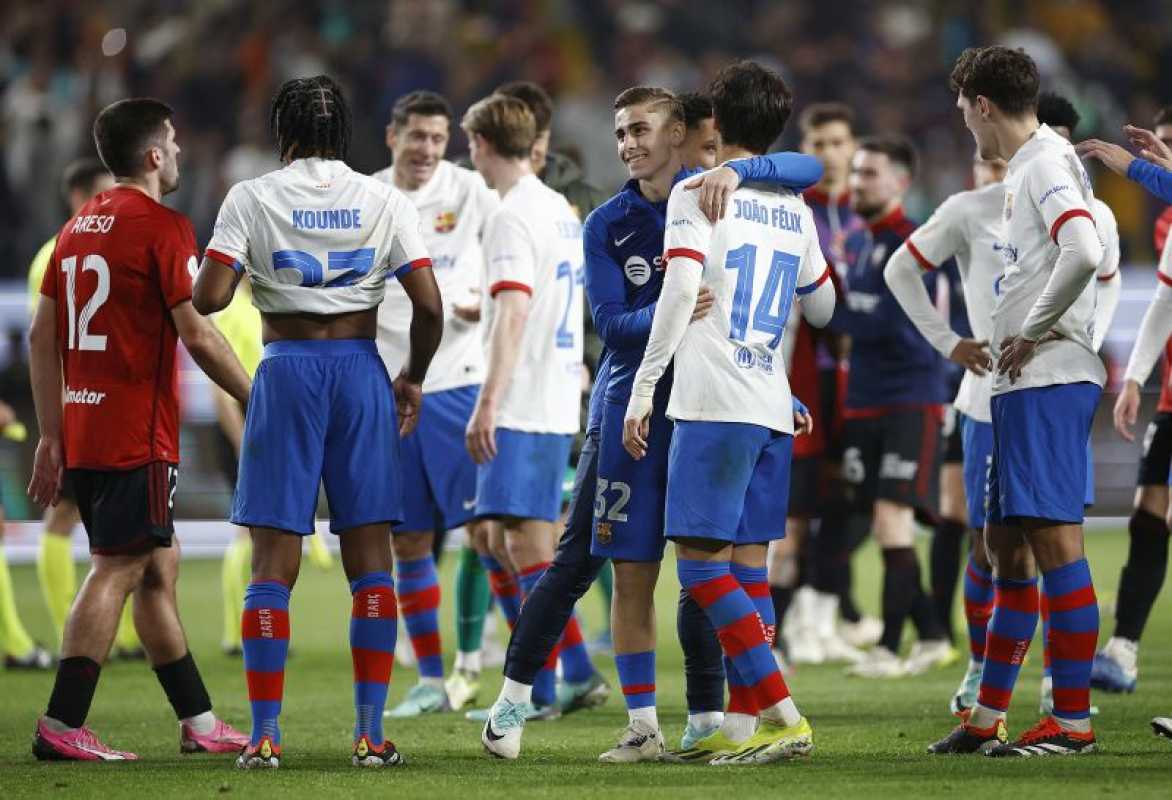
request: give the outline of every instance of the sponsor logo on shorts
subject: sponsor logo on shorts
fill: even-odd
[[[885,453],[881,460],[879,476],[882,479],[904,480],[909,481],[914,479],[918,470],[918,462],[905,460],[895,453]]]
[[[596,523],[596,536],[599,543],[605,545],[611,543],[613,539],[612,524],[608,522],[601,521]]]
[[[67,388],[65,402],[69,403],[87,405],[100,405],[106,396],[106,392],[98,392],[85,388],[81,388],[77,389]]]

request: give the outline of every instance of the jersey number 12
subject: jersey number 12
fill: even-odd
[[[107,335],[89,334],[88,328],[98,310],[105,304],[109,297],[110,287],[110,272],[108,264],[102,256],[97,254],[89,254],[82,259],[81,272],[94,272],[97,276],[97,287],[78,315],[76,309],[77,256],[71,256],[61,260],[61,268],[66,276],[66,296],[68,315],[68,331],[67,348],[83,351],[105,351],[107,347]]]

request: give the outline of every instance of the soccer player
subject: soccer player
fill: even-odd
[[[871,528],[883,556],[883,635],[865,659],[848,668],[849,674],[868,678],[897,677],[949,662],[957,657],[935,616],[931,601],[923,587],[914,542],[914,514],[935,512],[939,469],[942,405],[945,401],[944,363],[938,353],[923,339],[893,298],[882,277],[887,261],[917,225],[903,211],[902,200],[915,174],[915,153],[911,144],[898,136],[883,136],[861,141],[852,161],[851,198],[853,208],[866,220],[867,228],[846,238],[846,302],[837,306],[833,326],[851,336],[850,371],[845,403],[843,477],[856,518],[851,524]],[[898,656],[903,627],[909,615],[915,623],[920,637],[906,661]],[[936,293],[936,275],[925,276],[930,293]]]
[[[79,523],[80,517],[70,486],[65,484],[61,501],[47,511],[37,559],[38,578],[59,647],[64,631],[64,624],[76,591],[76,574],[70,541],[73,528]],[[87,157],[78,159],[67,166],[63,174],[62,188],[71,216],[76,215],[84,204],[95,195],[112,187],[115,181],[99,158]],[[145,655],[134,628],[131,605],[128,601],[122,612],[111,657],[118,659],[142,660]],[[40,288],[57,240],[56,234],[40,248],[30,265],[28,276],[30,311],[34,313],[40,297]]]
[[[683,141],[679,148],[680,160],[685,169],[712,169],[716,164],[716,156],[717,146],[711,99],[701,92],[691,92],[677,95],[683,110],[685,130]]]
[[[822,421],[811,435],[796,439],[791,484],[791,528],[795,540],[805,539],[814,517],[819,517],[817,535],[802,545],[811,550],[809,586],[797,588],[799,547],[790,545],[787,539],[774,546],[771,583],[778,623],[782,625],[787,654],[794,663],[854,662],[862,655],[858,648],[874,645],[883,631],[879,620],[862,614],[853,601],[851,556],[869,532],[865,521],[848,513],[847,504],[842,501],[840,384],[846,383],[844,337],[820,331],[796,319],[797,333],[786,338],[786,347],[794,350],[786,360],[794,393],[806,399]],[[863,220],[851,209],[849,186],[851,162],[857,147],[855,114],[849,106],[834,101],[809,104],[799,118],[802,151],[819,159],[825,169],[821,181],[802,195],[813,213],[823,254],[834,269],[832,278],[845,273],[845,238],[864,227]],[[792,598],[793,614],[785,615]]]
[[[500,200],[477,173],[443,160],[450,135],[451,110],[445,98],[431,91],[415,91],[396,100],[385,136],[393,164],[372,177],[395,186],[414,204],[420,218],[422,235],[444,303],[444,336],[429,369],[424,387],[427,409],[417,428],[399,443],[404,492],[404,521],[393,529],[400,607],[418,666],[419,682],[387,716],[399,718],[463,707],[478,694],[480,640],[460,642],[451,687],[456,696],[451,704],[445,687],[439,624],[440,591],[433,552],[436,528],[446,531],[469,523],[475,513],[476,467],[462,443],[484,373],[484,357],[478,324],[460,317],[461,309],[476,305],[482,265],[480,236],[486,220],[497,207]],[[408,359],[410,348],[411,301],[403,287],[392,282],[379,309],[379,348],[390,374],[397,374]]]
[[[236,761],[239,768],[278,768],[283,750],[279,720],[290,631],[289,598],[300,568],[301,537],[313,533],[318,484],[324,483],[331,514],[331,531],[340,536],[342,564],[353,596],[350,632],[356,718],[352,764],[367,767],[395,766],[403,762],[394,744],[383,736],[382,721],[397,630],[397,608],[391,569],[390,527],[403,519],[402,483],[398,468],[399,436],[412,432],[418,419],[424,378],[442,332],[442,305],[412,203],[392,186],[351,170],[345,163],[352,128],[348,105],[339,84],[325,75],[287,81],[274,98],[270,118],[283,168],[232,187],[223,203],[195,285],[195,305],[204,314],[227,307],[243,272],[248,272],[266,343],[248,408],[231,522],[250,528],[253,545],[252,572],[242,617],[244,664],[253,719],[250,740]],[[377,312],[389,273],[398,278],[412,302],[411,349],[406,365],[393,383],[376,349]]]
[[[1129,443],[1135,440],[1132,430],[1140,403],[1140,392],[1162,347],[1163,376],[1157,411],[1144,433],[1133,511],[1129,521],[1129,547],[1127,560],[1121,572],[1115,615],[1115,632],[1095,656],[1091,678],[1092,687],[1114,692],[1134,692],[1138,677],[1138,646],[1148,617],[1165,579],[1169,552],[1168,503],[1169,466],[1172,459],[1172,386],[1168,372],[1172,359],[1172,343],[1154,341],[1154,321],[1141,326],[1140,336],[1134,344],[1120,394],[1116,401],[1114,419],[1116,429]],[[1167,244],[1172,212],[1171,205],[1158,218],[1155,231],[1155,249],[1159,256],[1159,275],[1172,276],[1172,251]],[[1155,116],[1153,133],[1167,146],[1172,146],[1172,106],[1166,106]],[[1157,299],[1162,289],[1162,281],[1157,287]]]
[[[666,415],[675,422],[668,459],[665,534],[677,544],[679,580],[706,613],[721,639],[731,699],[719,732],[730,749],[714,753],[713,764],[760,764],[807,753],[813,748],[812,730],[797,709],[769,649],[775,622],[766,583],[767,542],[784,536],[793,436],[798,422],[805,429],[811,421],[792,400],[779,348],[794,296],[801,297],[802,313],[817,327],[829,322],[835,294],[807,207],[793,191],[752,186],[735,191],[730,215],[714,224],[705,216],[695,195],[677,186],[668,200],[665,246],[668,266],[643,360],[635,376],[624,421],[623,445],[635,460],[647,457],[656,428],[667,428],[665,419],[653,420],[655,389],[674,355],[675,376]],[[793,99],[779,75],[744,60],[723,68],[710,88],[719,140],[718,160],[763,153],[783,131]],[[715,312],[689,326],[703,281],[712,288]]]
[[[624,189],[589,216],[585,228],[586,282],[595,322],[606,348],[592,394],[587,440],[579,461],[576,488],[567,525],[554,562],[522,613],[509,648],[505,684],[481,737],[488,751],[505,759],[518,757],[523,721],[536,673],[574,604],[611,554],[628,563],[618,568],[629,572],[627,591],[650,596],[662,548],[662,509],[666,477],[663,470],[633,463],[621,448],[621,428],[616,429],[613,418],[624,411],[629,387],[647,336],[663,273],[654,267],[662,254],[666,199],[672,185],[687,174],[680,169],[679,143],[683,140],[683,115],[674,96],[660,88],[638,87],[623,91],[616,100],[616,148],[631,177]],[[654,654],[646,651],[655,636],[646,609],[616,602],[616,633],[619,614],[628,615],[618,641],[634,650],[617,657],[631,724],[616,747],[601,756],[607,762],[637,761],[657,755],[662,745],[654,709]],[[715,657],[705,652],[716,644],[713,630],[692,600],[700,618],[683,609],[679,617],[688,681],[689,728],[706,734],[718,727],[723,700],[723,674],[718,645]],[[719,185],[733,189],[743,176],[775,181],[793,180],[798,189],[809,185],[819,177],[816,160],[783,153],[767,158],[738,161],[702,182],[717,198]],[[626,508],[615,508],[623,491],[601,473],[599,449],[609,443],[609,462],[621,471],[614,477],[632,489]],[[610,438],[599,443],[605,408]],[[631,553],[656,553],[652,567],[646,554],[631,560]]]
[[[1092,215],[1090,182],[1071,144],[1037,120],[1038,67],[1023,51],[989,46],[963,52],[952,71],[951,84],[982,158],[1008,160],[1000,251],[1006,267],[994,287],[992,357],[996,363],[991,402],[993,443],[989,469],[985,541],[994,569],[995,596],[978,699],[966,721],[932,749],[936,752],[981,752],[1004,757],[1067,755],[1093,751],[1096,742],[1090,723],[1089,681],[1098,629],[1098,608],[1083,545],[1082,522],[1088,482],[1087,442],[1105,374],[1094,348],[1095,273],[1104,251]],[[1037,571],[1049,602],[1054,710],[1013,742],[1005,743],[1005,714],[1023,657],[1033,637],[1039,614]]]
[[[28,494],[41,506],[57,504],[66,477],[71,483],[90,542],[93,564],[69,612],[57,675],[46,713],[38,721],[32,751],[39,760],[133,761],[137,756],[105,746],[85,725],[104,660],[110,652],[121,610],[132,593],[135,622],[152,667],[180,722],[180,751],[236,752],[246,739],[216,716],[182,629],[175,594],[180,555],[172,517],[179,459],[177,343],[180,338],[201,369],[242,403],[249,399],[249,379],[220,334],[193,310],[191,276],[196,264],[196,245],[190,221],[161,204],[162,196],[178,188],[178,151],[170,107],[154,99],[140,98],[116,102],[101,111],[94,122],[94,138],[100,156],[118,184],[92,198],[61,230],[41,287],[42,296],[30,329],[30,371],[40,433]]]

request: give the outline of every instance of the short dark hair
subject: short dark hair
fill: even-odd
[[[351,114],[341,86],[329,76],[318,75],[310,78],[299,78],[286,81],[279,89],[273,101],[270,116],[270,128],[276,141],[279,157],[303,158],[312,156],[342,160],[347,156],[351,135]]]
[[[679,97],[669,90],[661,87],[635,86],[624,90],[616,97],[613,108],[617,111],[630,106],[639,105],[650,105],[654,107],[665,106],[667,115],[671,119],[686,123],[686,114],[685,109]]]
[[[854,135],[856,116],[852,108],[844,103],[836,102],[818,102],[807,105],[803,110],[799,118],[799,127],[803,134],[807,133],[813,129],[832,122],[843,122]]]
[[[881,134],[863,138],[858,145],[858,150],[886,155],[891,162],[903,166],[908,172],[911,177],[915,176],[918,164],[918,158],[916,149],[910,140],[902,135],[894,134]]]
[[[1168,125],[1172,124],[1172,105],[1168,105],[1160,108],[1155,114],[1153,124],[1155,126]]]
[[[135,177],[143,172],[143,157],[149,148],[161,143],[165,122],[173,116],[173,108],[155,98],[129,98],[108,105],[98,114],[93,126],[94,142],[101,160],[112,174],[119,177]]]
[[[722,68],[708,89],[713,105],[715,127],[720,133],[723,144],[740,146],[756,154],[764,154],[782,133],[792,110],[793,95],[779,74],[752,61],[738,61]]]
[[[1065,97],[1054,92],[1043,92],[1038,96],[1037,113],[1039,121],[1052,127],[1057,126],[1066,127],[1073,136],[1082,118],[1073,104]]]
[[[687,129],[695,129],[703,120],[712,118],[713,112],[711,97],[699,92],[689,92],[678,95],[678,100],[682,107],[684,122]]]
[[[68,164],[63,173],[61,186],[62,194],[67,201],[70,193],[76,189],[86,194],[92,194],[94,185],[99,177],[111,175],[109,171],[99,158],[90,156],[76,159]]]
[[[553,111],[553,103],[549,94],[538,84],[528,81],[511,81],[496,88],[495,93],[513,97],[522,101],[529,109],[534,117],[537,134],[543,133],[551,128]]]
[[[1037,65],[1023,49],[1010,49],[1000,45],[981,48],[967,48],[958,58],[950,76],[950,87],[970,101],[979,96],[986,96],[1008,115],[1019,116],[1035,109],[1037,105],[1040,81]]]
[[[452,117],[452,111],[449,103],[443,96],[435,92],[427,90],[416,90],[402,96],[397,99],[392,108],[391,117],[391,124],[397,127],[406,126],[410,115],[429,116],[443,116],[450,121]]]

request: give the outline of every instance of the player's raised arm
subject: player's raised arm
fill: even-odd
[[[818,183],[823,174],[823,166],[817,158],[799,153],[783,152],[760,156],[732,159],[720,166],[697,175],[688,181],[684,188],[691,190],[699,189],[698,205],[710,222],[714,223],[725,216],[730,196],[743,182],[750,181],[777,184],[800,192]]]
[[[29,357],[32,392],[40,436],[34,462],[33,472],[28,489],[29,497],[40,506],[55,505],[60,498],[64,469],[62,441],[62,379],[61,358],[58,345],[55,296],[42,294],[35,312],[29,335]],[[56,282],[47,279],[41,286],[49,286],[55,295]],[[45,274],[50,278],[56,278],[52,262]]]
[[[885,282],[902,309],[921,334],[939,353],[978,375],[985,375],[991,364],[987,341],[967,339],[955,333],[934,305],[923,279],[924,274],[935,270],[939,264],[957,255],[965,246],[963,217],[954,212],[956,203],[950,198],[935,211],[925,224],[916,229],[890,258],[884,272]]]

